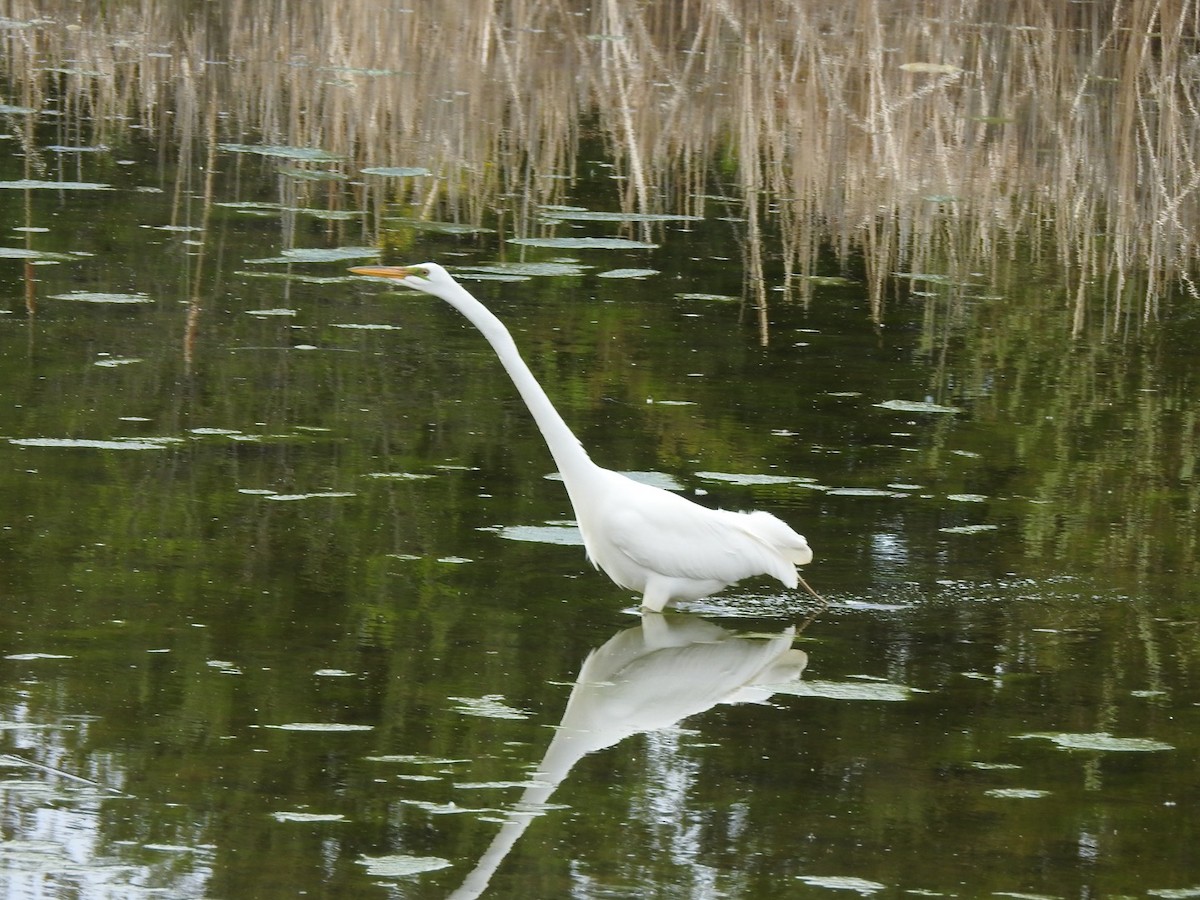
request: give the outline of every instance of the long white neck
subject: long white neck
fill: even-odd
[[[578,440],[558,412],[522,358],[506,326],[480,302],[461,286],[456,284],[440,296],[464,315],[485,337],[496,353],[533,417],[569,490],[576,484],[575,477],[596,468]]]

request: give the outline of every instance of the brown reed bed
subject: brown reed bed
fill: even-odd
[[[687,0],[661,5],[612,0],[549,0],[399,5],[235,0],[196,6],[137,0],[104,4],[98,11],[72,0],[2,0],[0,11],[6,103],[41,110],[54,103],[64,136],[115,144],[136,124],[178,152],[182,171],[209,154],[212,141],[321,149],[329,156],[312,164],[355,176],[350,188],[296,186],[304,201],[379,211],[397,203],[419,216],[495,225],[526,235],[546,229],[536,210],[568,197],[583,139],[596,128],[614,165],[613,206],[628,212],[699,213],[720,193],[738,202],[748,288],[765,308],[765,271],[774,259],[783,264],[785,296],[807,300],[821,247],[864,271],[874,311],[880,314],[895,272],[943,272],[951,283],[973,271],[989,272],[1016,246],[1066,264],[1077,331],[1084,326],[1090,294],[1102,284],[1113,319],[1153,319],[1164,299],[1180,288],[1195,298],[1196,235],[1200,234],[1197,0],[1084,2],[973,0],[952,9],[930,2],[801,3],[796,0]],[[374,166],[427,167],[433,177],[361,179],[358,170]]]

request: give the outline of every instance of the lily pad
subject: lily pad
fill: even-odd
[[[463,223],[424,220],[406,217],[389,217],[384,219],[385,224],[405,226],[416,230],[447,234],[461,234],[494,233],[494,229]]]
[[[282,213],[284,208],[281,204],[274,202],[246,201],[236,202],[216,202],[215,206],[231,209],[241,213],[262,216],[274,215]]]
[[[851,891],[865,896],[873,894],[886,889],[886,885],[865,879],[849,876],[799,876],[799,880],[810,886],[839,890]]]
[[[414,754],[388,754],[390,755],[370,756],[363,758],[369,761],[387,763],[406,763],[418,765],[450,765],[466,763],[471,760],[429,756]]]
[[[107,304],[122,304],[126,305],[153,303],[153,298],[141,293],[131,293],[76,291],[61,294],[51,295],[50,299]]]
[[[0,259],[19,259],[64,261],[74,259],[70,255],[64,254],[20,248],[0,247]]]
[[[886,497],[895,498],[908,496],[906,493],[897,491],[874,488],[856,487],[836,487],[828,489],[827,494],[838,496],[865,497]]]
[[[154,450],[163,449],[172,444],[181,442],[181,438],[167,437],[156,438],[123,438],[108,440],[53,438],[22,438],[10,439],[9,443],[19,446],[33,447],[113,450]]]
[[[0,181],[0,189],[29,190],[64,190],[87,191],[106,191],[114,189],[110,185],[101,183],[64,181],[51,181],[28,179],[9,181]]]
[[[283,145],[254,145],[235,143],[220,143],[217,148],[229,152],[253,154],[263,156],[308,161],[335,161],[343,158],[339,155],[317,148],[311,148]]]
[[[677,222],[690,222],[703,221],[703,217],[691,215],[593,211],[579,208],[546,206],[539,211],[547,218],[557,220],[594,221],[629,223]]]
[[[901,702],[909,700],[918,691],[907,686],[888,682],[866,681],[841,682],[816,680],[795,682],[773,687],[778,693],[806,697],[815,697],[827,699],[857,701]]]
[[[597,277],[605,278],[624,279],[639,279],[648,277],[659,274],[659,270],[652,269],[630,268],[619,268],[604,272],[598,273]]]
[[[364,856],[357,860],[358,864],[365,866],[368,874],[372,876],[394,878],[405,877],[446,868],[452,865],[450,861],[439,857],[427,857],[397,854],[376,857]]]
[[[578,527],[573,524],[569,525],[548,524],[540,526],[524,525],[503,527],[498,531],[499,536],[509,540],[570,546],[583,546],[583,539]]]
[[[675,298],[686,300],[690,300],[710,302],[740,302],[742,298],[734,296],[718,294],[702,293],[677,293]]]
[[[978,524],[972,525],[945,527],[939,529],[940,532],[950,534],[972,534],[990,531],[997,530],[999,526],[992,524]]]
[[[266,499],[285,502],[292,501],[299,501],[311,499],[338,498],[344,498],[356,496],[351,492],[347,492],[326,491],[324,492],[317,492],[297,494],[281,494],[273,493],[265,495]]]
[[[275,724],[262,726],[270,729],[301,732],[362,732],[374,730],[374,726],[370,725],[334,723],[302,722]]]
[[[344,814],[328,814],[282,811],[271,814],[272,818],[279,822],[298,822],[302,823],[325,822],[343,822],[347,820]]]
[[[264,258],[245,260],[249,264],[268,264],[318,262],[338,262],[379,256],[378,248],[360,247],[342,247],[340,248],[299,248],[284,250],[279,257]]]
[[[580,237],[576,238],[562,237],[550,237],[546,238],[509,238],[508,243],[523,246],[564,249],[607,249],[618,250],[651,249],[658,248],[658,244],[622,238]]]
[[[473,275],[477,273],[519,276],[577,276],[585,274],[589,267],[574,263],[554,262],[529,263],[513,262],[481,266],[472,266],[468,274]]]
[[[387,177],[416,177],[433,175],[429,169],[422,167],[369,167],[359,170],[363,174]]]
[[[988,790],[984,792],[986,796],[999,798],[1022,799],[1036,799],[1051,795],[1050,791],[1035,789],[1013,788],[999,788]]]
[[[890,400],[874,404],[877,407],[896,411],[952,414],[961,412],[961,408],[922,401]]]
[[[791,476],[763,474],[752,474],[709,472],[697,472],[697,477],[710,480],[742,485],[776,485],[813,483],[813,479]]]
[[[1015,736],[1021,739],[1046,739],[1062,749],[1121,752],[1153,752],[1173,750],[1174,746],[1163,742],[1144,738],[1121,738],[1103,732],[1099,733],[1029,733]]]
[[[501,695],[491,694],[479,698],[457,697],[449,697],[460,704],[451,709],[464,715],[486,718],[520,720],[529,718],[531,714],[505,704]]]

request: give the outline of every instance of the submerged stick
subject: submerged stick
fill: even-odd
[[[15,754],[0,754],[0,764],[5,764],[17,767],[27,767],[71,781],[92,787],[116,796],[129,797],[130,795],[118,789],[106,786],[97,781],[80,776],[64,770],[28,759]]]

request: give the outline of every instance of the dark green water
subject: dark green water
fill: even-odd
[[[2,190],[3,220],[49,230],[5,233],[4,245],[79,255],[35,265],[4,258],[0,319],[0,893],[2,897],[448,897],[502,835],[481,876],[489,897],[1096,896],[1199,896],[1200,625],[1196,619],[1198,367],[1187,306],[1139,329],[1072,332],[1057,272],[1015,255],[1012,271],[953,287],[901,278],[880,324],[855,283],[820,288],[808,309],[771,298],[769,347],[760,347],[753,309],[685,294],[741,295],[734,222],[660,227],[657,251],[522,249],[489,237],[391,230],[406,263],[434,259],[461,269],[512,260],[571,262],[581,273],[466,282],[512,329],[532,368],[599,463],[657,475],[709,504],[774,511],[807,535],[817,554],[805,576],[834,603],[797,641],[809,663],[747,697],[719,676],[807,617],[812,602],[762,580],[641,624],[632,598],[592,570],[560,526],[572,513],[540,437],[484,340],[448,306],[341,275],[355,261],[277,264],[281,217],[215,207],[206,232],[172,231],[172,196],[147,148],[84,155],[76,174],[116,190]],[[579,691],[584,726],[557,729],[585,659],[600,646],[641,663]],[[559,757],[561,785],[511,819],[553,739],[582,730],[595,742]],[[272,198],[275,169],[239,160],[215,188],[218,201]],[[373,244],[367,225],[301,219],[296,245],[319,248]],[[574,202],[607,209],[606,184],[583,181]],[[77,291],[126,294],[124,303],[79,300]],[[17,153],[0,162],[5,180],[23,177]],[[600,277],[631,266],[658,272],[638,279]],[[586,235],[611,236],[616,227],[587,222]]]

